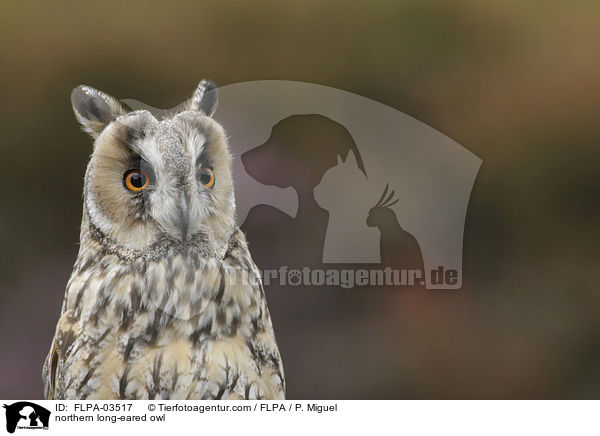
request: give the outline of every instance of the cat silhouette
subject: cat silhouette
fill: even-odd
[[[325,238],[322,263],[380,263],[379,236],[375,230],[366,226],[365,221],[372,201],[374,189],[370,186],[367,176],[359,167],[354,152],[349,150],[345,162],[338,154],[337,164],[326,171],[321,180],[314,190],[315,199],[320,206],[329,212],[328,224]]]

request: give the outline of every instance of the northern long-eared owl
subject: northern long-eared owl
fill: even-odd
[[[128,111],[113,97],[87,86],[79,86],[73,90],[71,98],[75,115],[83,129],[95,139],[93,151],[85,176],[79,253],[67,286],[61,313],[43,371],[45,398],[54,399],[283,399],[285,391],[283,368],[258,271],[250,255],[244,235],[236,225],[234,191],[227,140],[224,130],[212,117],[217,105],[217,90],[210,81],[202,81],[191,98],[180,109],[159,118],[144,110]]]

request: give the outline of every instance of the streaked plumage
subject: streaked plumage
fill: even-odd
[[[73,91],[72,100],[75,114],[85,130],[96,139],[84,182],[84,206],[78,258],[67,286],[61,314],[43,372],[46,399],[144,399],[283,398],[285,390],[283,369],[258,271],[250,256],[244,235],[235,225],[235,206],[229,154],[225,134],[221,126],[210,117],[216,107],[216,91],[210,82],[203,81],[183,111],[158,121],[147,111],[126,112],[114,98],[88,87],[78,87]],[[138,192],[129,191],[125,181],[132,168],[150,182]],[[212,172],[214,186],[206,182]]]

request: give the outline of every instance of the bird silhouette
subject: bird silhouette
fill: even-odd
[[[391,206],[395,205],[400,199],[394,199],[395,191],[392,190],[388,195],[389,188],[389,184],[387,184],[378,202],[370,209],[366,222],[369,227],[376,227],[380,232],[380,249],[381,263],[387,266],[392,266],[398,269],[404,269],[423,270],[423,260],[420,247],[413,235],[403,229],[399,223],[396,215]]]

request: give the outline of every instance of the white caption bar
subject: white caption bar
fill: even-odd
[[[600,401],[279,401],[275,402],[259,401],[38,401],[5,400],[1,419],[2,430],[21,436],[36,434],[33,430],[42,430],[42,435],[101,435],[140,432],[148,435],[161,434],[219,434],[262,435],[279,431],[294,434],[309,431],[334,434],[342,432],[369,434],[452,435],[528,435],[535,434],[554,435],[574,434],[581,435],[600,435],[600,424],[597,418]]]

